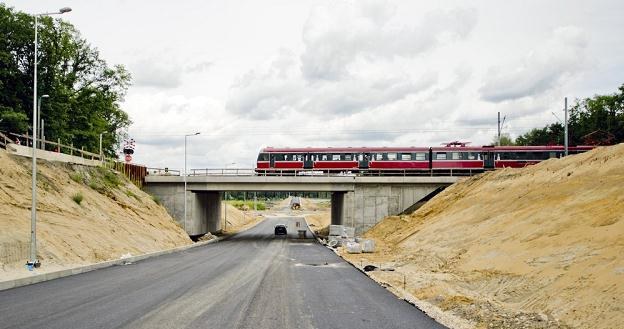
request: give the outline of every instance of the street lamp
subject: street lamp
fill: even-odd
[[[195,132],[197,133],[184,135],[184,189],[184,214],[183,225],[186,232],[188,233],[186,225],[187,217],[187,137],[198,135],[201,133],[199,132]]]
[[[45,94],[41,96],[40,96],[38,101],[37,112],[37,121],[41,124],[40,131],[40,138],[43,138],[44,134],[43,120],[41,118],[41,107],[42,99],[45,98],[49,98],[49,95]],[[38,148],[42,148],[41,145],[42,145],[41,142],[36,142],[38,146]]]
[[[57,12],[43,13],[34,15],[35,21],[34,27],[35,31],[34,50],[34,64],[33,99],[33,130],[32,165],[32,194],[31,217],[31,235],[30,258],[26,264],[31,271],[33,267],[39,267],[40,263],[36,257],[36,171],[37,173],[36,164],[36,155],[37,125],[37,72],[38,38],[38,17],[43,16],[47,16],[67,13],[71,11],[72,9],[68,7],[64,7]]]
[[[224,231],[227,230],[227,206],[228,192],[226,191],[224,191]],[[236,165],[236,163],[234,162],[225,165],[225,174],[227,174],[228,166],[232,165]]]

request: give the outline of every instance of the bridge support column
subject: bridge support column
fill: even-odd
[[[216,232],[221,231],[222,227],[221,214],[221,208],[222,206],[220,194],[219,192],[208,192],[207,195],[208,200],[207,209],[207,230],[212,233]]]
[[[342,225],[344,218],[344,206],[345,192],[333,192],[331,195],[331,225]]]
[[[341,208],[340,217],[341,221],[340,224],[355,227],[357,236],[371,228],[384,218],[388,216],[398,215],[406,210],[437,189],[440,185],[428,184],[409,185],[407,184],[400,185],[382,184],[363,184],[357,185],[354,192],[342,193],[340,204]],[[334,197],[332,197],[332,224],[334,224]]]
[[[221,207],[220,196],[219,192],[187,192],[188,208],[191,210],[186,221],[186,231],[191,236],[196,236],[205,234],[209,232],[218,232],[221,228],[221,222],[220,217]]]

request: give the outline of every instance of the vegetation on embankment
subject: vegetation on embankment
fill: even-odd
[[[553,159],[522,169],[505,169],[467,179],[448,188],[411,215],[386,218],[364,235],[377,241],[378,253],[344,256],[355,264],[384,264],[395,267],[396,272],[372,272],[375,279],[385,282],[401,294],[404,283],[410,294],[447,312],[475,322],[477,328],[568,328],[618,328],[624,321],[624,284],[624,204],[624,143],[560,159]]]
[[[38,259],[43,263],[39,272],[55,270],[119,258],[128,254],[135,255],[167,249],[192,243],[186,234],[164,209],[154,201],[152,197],[141,190],[120,174],[106,168],[80,166],[54,162],[38,161],[37,225]],[[0,281],[29,275],[23,265],[29,258],[31,191],[31,159],[8,155],[5,150],[0,150]]]
[[[127,113],[122,110],[120,105],[130,84],[131,74],[121,65],[109,65],[100,55],[99,51],[86,40],[74,26],[66,21],[43,15],[39,18],[38,87],[38,96],[49,95],[41,103],[41,117],[45,122],[45,134],[47,140],[56,141],[60,139],[62,144],[97,153],[99,152],[99,138],[102,133],[102,145],[104,154],[110,157],[116,157],[116,150],[123,137],[123,131],[131,122]],[[34,44],[34,16],[15,10],[0,2],[0,108],[0,130],[23,134],[27,134],[32,120],[33,98]]]

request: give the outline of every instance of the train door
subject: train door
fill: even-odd
[[[359,164],[358,163],[359,169],[368,169],[371,156],[370,154],[358,154],[358,158]]]
[[[269,154],[270,158],[270,168],[275,168],[275,154]]]
[[[309,154],[304,154],[304,169],[313,169],[314,162],[313,157],[313,155],[308,153]]]
[[[495,165],[495,156],[493,152],[485,152],[483,153],[484,167],[486,169],[494,169]]]

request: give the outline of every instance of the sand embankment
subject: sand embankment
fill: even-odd
[[[396,272],[371,272],[374,278],[392,286],[395,291],[403,291],[403,279],[408,293],[443,310],[469,320],[478,328],[549,328],[553,327],[594,328],[621,328],[624,321],[624,196],[624,143],[561,159],[553,159],[522,169],[505,169],[467,179],[450,187],[411,215],[388,217],[364,235],[377,241],[379,251],[375,254],[344,255],[355,264],[384,264],[395,268]]]
[[[135,255],[186,245],[193,243],[162,206],[158,205],[152,198],[122,176],[104,168],[77,166],[60,163],[40,161],[38,165],[38,187],[37,224],[38,258],[42,263],[42,267],[36,271],[40,273],[116,259],[128,254]],[[7,154],[4,150],[0,150],[0,281],[31,275],[23,266],[29,258],[31,207],[31,160]]]

